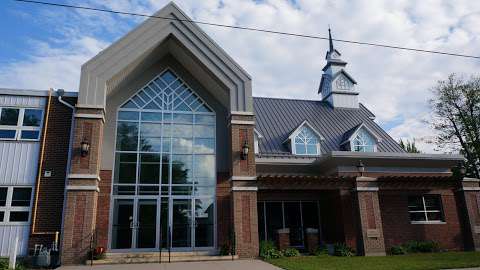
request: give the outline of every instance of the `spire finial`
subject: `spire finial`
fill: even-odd
[[[329,33],[329,52],[333,52],[334,48],[333,47],[333,42],[331,32],[330,23],[329,25],[328,31]]]

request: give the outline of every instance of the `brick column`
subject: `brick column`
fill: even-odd
[[[257,190],[254,147],[254,118],[253,114],[245,113],[239,114],[231,114],[230,120],[231,162],[232,160],[231,171],[232,211],[233,229],[235,236],[236,253],[241,257],[246,258],[257,257],[259,250],[258,227],[257,204]],[[250,147],[248,156],[242,160],[242,148],[246,141]]]
[[[91,109],[77,108],[75,115],[71,163],[66,188],[66,197],[64,209],[64,223],[62,232],[61,259],[63,264],[78,264],[82,263],[86,260],[89,249],[92,236],[95,229],[97,206],[99,187],[98,183],[100,180],[99,174],[100,162],[100,153],[103,130],[104,112],[100,109]],[[90,146],[88,155],[84,156],[81,155],[80,146],[82,141],[88,142]]]
[[[314,254],[317,249],[318,249],[319,243],[319,230],[314,228],[306,228],[306,235],[305,239],[307,251],[311,254]]]
[[[357,241],[357,251],[360,255],[371,256],[382,256],[386,255],[381,216],[379,204],[378,190],[378,186],[375,178],[365,177],[357,177],[355,190],[357,199],[355,204],[358,212],[359,221]]]
[[[279,250],[284,250],[289,247],[290,247],[290,229],[288,228],[284,228],[282,229],[278,229],[277,232],[277,238],[278,240],[277,245]]]
[[[465,249],[467,250],[480,251],[480,183],[480,179],[468,178],[464,178],[460,183],[460,187],[457,192],[457,196],[459,200],[459,211],[463,217],[464,230],[463,231],[465,242]]]

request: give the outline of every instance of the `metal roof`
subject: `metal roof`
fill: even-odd
[[[379,152],[405,152],[396,141],[392,138],[376,123],[371,119],[375,117],[366,107],[361,104],[358,109],[344,108],[334,108],[324,101],[312,100],[302,100],[258,97],[254,97],[253,102],[256,119],[256,128],[263,136],[259,141],[259,155],[264,156],[286,156],[291,155],[288,145],[283,143],[288,137],[290,133],[306,120],[311,125],[325,138],[321,142],[321,150],[322,154],[341,150],[341,144],[344,134],[363,123],[378,135],[382,140],[378,143],[377,148]]]
[[[19,96],[38,96],[42,97],[43,96],[47,97],[49,94],[49,90],[29,89],[25,89],[5,88],[0,88],[0,95]],[[78,96],[78,92],[65,91],[64,94],[65,97],[76,97]],[[57,96],[57,91],[53,91],[52,94],[53,96]]]

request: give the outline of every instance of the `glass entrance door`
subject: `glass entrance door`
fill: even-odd
[[[172,240],[171,242],[172,248],[186,248],[192,246],[192,199],[171,199],[171,211],[172,223],[171,230]]]
[[[136,248],[148,248],[152,249],[156,247],[157,227],[157,199],[149,199],[143,200],[143,199],[138,201],[137,206],[136,225],[135,223],[136,235]]]
[[[130,249],[132,246],[133,233],[134,225],[134,199],[115,199],[113,205],[112,239],[111,245],[113,249]]]

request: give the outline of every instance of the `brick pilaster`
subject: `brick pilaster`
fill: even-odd
[[[231,174],[232,210],[233,229],[235,236],[236,253],[241,257],[248,258],[257,257],[259,251],[258,226],[257,203],[257,191],[256,172],[254,148],[254,116],[246,114],[236,114],[230,116],[230,131],[231,153],[231,159],[232,163],[230,173]],[[242,159],[242,149],[246,141],[249,146],[249,155],[244,159]]]
[[[465,249],[468,250],[480,251],[480,183],[480,179],[466,178],[460,182],[460,187],[457,192],[457,194],[459,201],[459,211],[463,217],[464,230],[463,231],[465,242]]]
[[[277,230],[277,235],[278,235],[277,239],[278,239],[277,245],[279,250],[284,250],[289,247],[290,247],[290,229],[288,228],[285,228]]]
[[[357,196],[356,204],[359,220],[357,243],[357,252],[362,255],[369,256],[381,256],[386,255],[381,215],[379,205],[378,186],[375,178],[365,177],[357,177],[355,191]]]
[[[306,246],[307,250],[310,254],[314,254],[317,250],[319,246],[319,230],[314,228],[306,228],[305,237]]]
[[[103,134],[103,110],[97,109],[89,109],[77,108],[75,116],[75,121],[73,137],[72,156],[66,189],[66,195],[64,219],[64,224],[62,234],[61,256],[62,264],[76,264],[83,263],[87,258],[91,240],[95,230],[100,176],[99,177],[101,143]],[[82,141],[87,141],[90,145],[89,153],[85,156],[81,156],[80,146]]]

